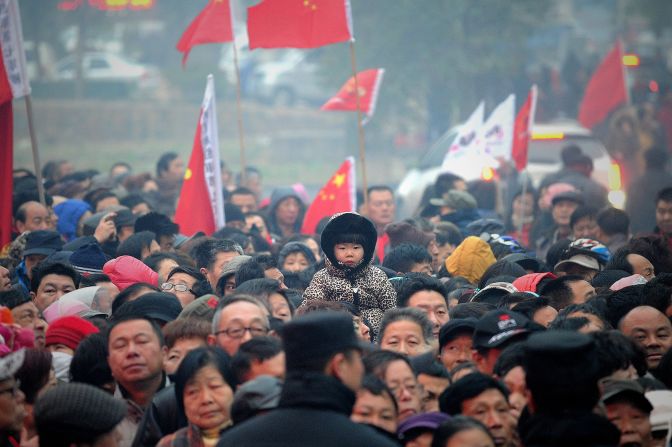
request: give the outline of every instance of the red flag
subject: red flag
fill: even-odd
[[[368,69],[357,74],[357,79],[359,91],[359,105],[362,112],[367,116],[367,120],[371,118],[374,112],[380,86],[384,73],[384,69]],[[355,79],[353,75],[337,93],[323,105],[320,110],[357,111],[357,99],[355,95]]]
[[[0,249],[12,241],[12,194],[13,182],[13,124],[12,105],[11,100],[0,104]]]
[[[514,132],[511,157],[514,161],[517,170],[521,171],[526,168],[528,159],[528,149],[529,141],[536,108],[537,90],[536,85],[533,85],[525,102],[518,113],[514,125]]]
[[[17,0],[0,0],[0,247],[12,241],[12,205],[13,153],[13,121],[12,100],[30,94],[30,87],[26,70],[26,64],[19,10]]]
[[[248,8],[248,17],[247,24],[249,45],[249,49],[262,48],[313,48],[345,41],[352,39],[350,0],[264,0],[259,4]]]
[[[304,219],[301,233],[308,234],[314,234],[318,223],[323,218],[341,212],[355,211],[356,207],[355,182],[355,162],[353,157],[348,157],[322,188],[307,210]]]
[[[233,28],[229,0],[211,0],[208,4],[194,20],[189,25],[182,35],[176,47],[178,51],[184,53],[183,57],[182,64],[186,64],[189,53],[193,47],[200,44],[230,42],[233,41]]]
[[[628,96],[622,59],[623,54],[622,45],[619,40],[593,74],[588,84],[579,108],[578,121],[587,128],[591,128],[606,119],[610,112],[620,105],[628,101]]]
[[[224,226],[223,202],[219,154],[217,125],[213,77],[209,74],[199,119],[192,152],[185,175],[174,219],[180,228],[180,232],[189,236],[201,230],[209,235]]]

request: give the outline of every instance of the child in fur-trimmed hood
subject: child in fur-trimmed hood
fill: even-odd
[[[325,262],[326,267],[315,274],[309,286],[305,291],[303,305],[312,300],[346,301],[352,303],[359,312],[360,316],[371,322],[373,332],[377,333],[384,313],[387,309],[396,307],[396,293],[384,272],[371,264],[373,258],[377,236],[375,228],[371,221],[356,213],[349,212],[334,215],[321,234],[321,246],[326,256]]]

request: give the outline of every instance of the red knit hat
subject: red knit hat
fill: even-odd
[[[54,321],[48,328],[46,334],[46,346],[57,344],[62,344],[68,347],[74,351],[82,340],[88,335],[99,332],[98,328],[88,321],[78,316],[65,316]]]

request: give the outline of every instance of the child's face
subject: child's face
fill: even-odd
[[[299,252],[294,252],[287,255],[282,266],[284,270],[292,272],[297,272],[305,270],[310,266],[309,262],[306,258],[303,253]]]
[[[361,244],[353,243],[339,243],[335,245],[334,252],[337,261],[348,266],[354,266],[358,264],[364,257],[364,248]]]

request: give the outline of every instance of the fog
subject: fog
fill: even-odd
[[[351,0],[356,69],[385,68],[375,113],[364,128],[369,183],[396,185],[445,131],[465,120],[481,100],[487,113],[513,92],[518,110],[533,83],[539,87],[536,122],[576,118],[577,108],[590,74],[619,37],[627,52],[638,55],[638,66],[626,68],[632,105],[658,101],[660,90],[669,83],[672,52],[671,3],[663,1],[435,0]],[[185,66],[175,46],[183,31],[206,4],[205,0],[149,0],[147,9],[103,11],[91,1],[19,0],[41,160],[70,159],[77,169],[95,169],[106,172],[114,161],[129,161],[137,172],[154,171],[157,158],[169,149],[189,158],[207,74],[215,75],[221,156],[234,173],[239,169],[240,137],[237,126],[236,81],[232,43],[202,45],[193,49]],[[233,1],[234,32],[240,67],[241,105],[247,162],[262,170],[265,188],[302,181],[312,191],[319,187],[348,155],[359,156],[356,113],[319,111],[319,107],[353,75],[351,44],[344,42],[309,50],[247,48],[246,9],[257,1]],[[15,166],[33,168],[24,103],[15,102]]]

